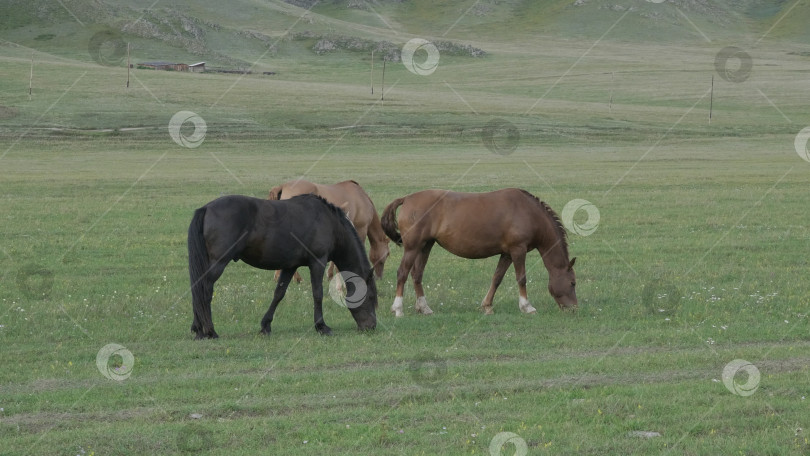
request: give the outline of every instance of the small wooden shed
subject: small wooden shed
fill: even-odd
[[[189,71],[189,66],[188,64],[163,61],[153,61],[151,62],[143,62],[138,64],[138,67],[150,68],[155,70],[178,71]]]

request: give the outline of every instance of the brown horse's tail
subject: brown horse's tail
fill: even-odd
[[[269,200],[280,200],[282,191],[282,187],[280,184],[279,186],[273,187],[269,192],[269,194],[267,198]]]
[[[400,247],[402,244],[402,238],[399,232],[398,223],[396,219],[396,212],[398,207],[403,204],[405,198],[397,198],[386,207],[383,211],[381,219],[381,223],[383,230],[388,237]]]
[[[210,265],[208,252],[203,231],[206,208],[202,207],[196,210],[188,230],[188,244],[189,270],[194,320],[191,329],[200,338],[204,336],[216,337],[213,327],[210,304],[213,292],[213,288],[207,275]]]

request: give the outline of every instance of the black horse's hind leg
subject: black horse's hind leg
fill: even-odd
[[[271,324],[273,320],[274,314],[279,303],[283,298],[286,292],[288,286],[296,270],[294,269],[286,269],[281,271],[278,280],[273,299],[269,308],[261,322],[261,334],[269,335],[271,331]]]
[[[211,267],[204,276],[199,279],[203,290],[202,306],[198,307],[194,302],[194,316],[191,331],[196,333],[195,340],[210,338],[214,339],[219,337],[214,328],[212,318],[211,303],[213,296],[213,290],[214,284],[221,276],[228,262],[218,262]],[[201,312],[200,316],[197,312]]]
[[[331,328],[326,325],[323,318],[323,309],[322,305],[323,295],[323,278],[325,269],[324,262],[319,261],[309,266],[310,271],[312,288],[314,303],[314,318],[315,328],[321,335],[331,335],[332,333]]]

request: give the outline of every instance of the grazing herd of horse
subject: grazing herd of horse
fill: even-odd
[[[405,249],[397,274],[396,292],[391,311],[398,317],[404,316],[403,293],[407,277],[411,275],[416,295],[415,310],[423,315],[431,314],[422,286],[422,276],[432,248],[436,243],[454,255],[471,259],[500,256],[489,290],[480,305],[486,314],[491,314],[494,295],[510,265],[514,263],[519,292],[519,310],[525,313],[536,313],[526,293],[526,256],[532,249],[538,251],[548,272],[548,290],[561,309],[577,309],[574,258],[569,259],[566,232],[557,214],[544,202],[525,190],[509,188],[486,193],[465,193],[434,189],[421,191],[394,200],[378,215],[372,200],[356,181],[346,181],[331,185],[316,184],[299,179],[274,187],[266,199],[235,195],[221,197],[196,210],[188,230],[189,271],[193,306],[193,322],[191,328],[197,339],[216,338],[211,311],[214,284],[231,261],[242,261],[256,268],[277,271],[277,285],[269,308],[261,321],[261,333],[269,335],[275,311],[292,279],[301,280],[295,271],[300,267],[309,267],[313,295],[315,329],[322,334],[332,334],[323,317],[323,275],[330,260],[329,279],[334,275],[334,268],[352,277],[355,290],[362,288],[359,299],[347,305],[360,331],[376,328],[377,280],[382,280],[384,264],[389,254],[389,239]],[[367,237],[370,245],[368,256],[364,245]]]

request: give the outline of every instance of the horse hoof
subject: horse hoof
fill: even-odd
[[[393,304],[390,309],[395,315],[397,317],[402,317],[404,316],[402,299],[401,295],[397,297],[396,296]]]
[[[417,311],[421,314],[426,315],[430,315],[434,312],[430,309],[424,296],[417,298],[417,301],[415,307]]]
[[[329,336],[333,335],[332,331],[330,328],[326,327],[327,328],[317,329],[318,333],[322,335],[323,336]]]
[[[493,315],[494,313],[493,309],[491,307],[489,308],[483,308],[483,311],[485,315]]]

